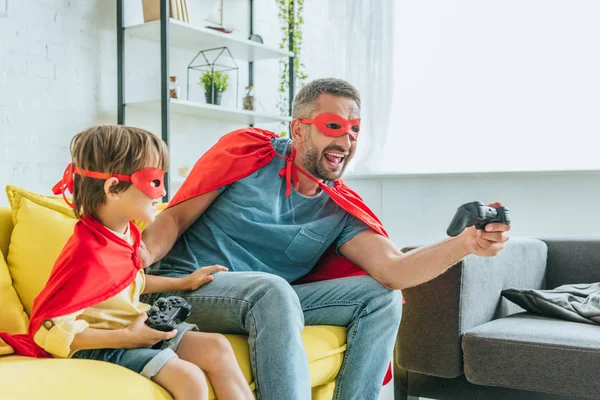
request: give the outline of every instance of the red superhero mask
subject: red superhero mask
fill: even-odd
[[[74,180],[73,175],[78,174],[86,177],[98,179],[107,179],[114,177],[121,181],[130,182],[144,194],[153,199],[159,198],[165,195],[164,176],[165,172],[157,168],[144,168],[137,171],[130,175],[114,174],[110,174],[94,171],[82,170],[71,163],[66,168],[62,179],[51,189],[55,195],[62,194],[66,202],[72,207],[74,207],[66,198],[65,194],[66,190],[73,194],[74,186]]]
[[[310,124],[314,124],[320,132],[329,137],[338,137],[348,133],[356,142],[360,129],[360,119],[348,120],[336,114],[324,113],[318,115],[313,119],[301,118],[299,122]]]

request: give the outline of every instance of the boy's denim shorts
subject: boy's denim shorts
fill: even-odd
[[[72,358],[77,359],[86,359],[103,361],[116,364],[122,366],[140,374],[150,379],[157,374],[160,370],[170,359],[178,357],[176,351],[185,333],[191,331],[198,331],[197,326],[183,322],[177,325],[178,332],[176,336],[169,340],[161,342],[155,346],[156,348],[120,349],[104,349],[82,350],[75,352]]]

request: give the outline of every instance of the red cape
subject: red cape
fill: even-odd
[[[255,128],[244,128],[230,133],[224,136],[198,160],[189,175],[167,207],[171,207],[192,198],[219,188],[244,178],[263,167],[278,155],[271,143],[271,139],[280,137],[272,132]],[[352,190],[341,180],[336,180],[333,187],[319,183],[320,187],[343,209],[372,228],[376,233],[388,237],[380,221],[362,200],[358,194]],[[345,258],[338,255],[332,246],[322,257],[310,273],[301,279],[298,283],[302,283],[353,276],[366,275],[366,272]],[[279,173],[290,182],[295,171],[306,174],[294,166],[288,156],[286,168]]]
[[[137,227],[131,221],[129,226],[134,242],[133,246],[110,231],[94,218],[86,217],[76,223],[73,234],[67,242],[56,262],[46,285],[34,301],[28,333],[15,335],[0,332],[0,338],[12,347],[17,354],[34,357],[52,357],[32,340],[34,335],[46,320],[71,314],[106,300],[121,292],[133,282],[142,266],[138,256],[141,235]]]
[[[279,156],[272,145],[271,140],[280,136],[272,132],[255,128],[244,128],[230,133],[224,136],[198,160],[183,184],[167,207],[172,207],[192,198],[217,189],[242,179],[268,164],[274,157]],[[352,190],[341,180],[336,180],[333,187],[317,182],[322,190],[326,192],[336,204],[349,213],[366,224],[377,233],[388,237],[380,221],[367,206],[356,192]],[[365,271],[345,258],[338,255],[334,247],[330,247],[324,254],[310,273],[300,279],[297,283],[303,283],[354,276],[367,275]],[[279,175],[287,180],[287,190],[288,196],[293,177],[297,181],[297,173],[299,172],[312,179],[309,175],[292,164],[293,155],[286,157],[286,166],[281,171]],[[388,370],[383,383],[387,384],[391,379],[391,369]],[[280,179],[275,175],[272,179]]]

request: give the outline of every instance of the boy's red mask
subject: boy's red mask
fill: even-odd
[[[62,194],[68,204],[72,207],[74,207],[66,198],[65,193],[68,189],[73,194],[74,186],[74,180],[73,175],[78,174],[82,176],[98,179],[107,179],[114,177],[121,181],[130,182],[144,194],[153,199],[159,198],[165,195],[164,176],[165,172],[157,168],[144,168],[137,171],[130,175],[116,174],[109,174],[101,172],[83,170],[70,163],[65,170],[63,177],[52,189],[54,195]]]
[[[356,142],[360,129],[360,118],[358,119],[348,120],[338,115],[329,113],[318,114],[314,119],[300,118],[300,122],[310,124],[314,124],[320,132],[327,136],[334,137],[338,137],[348,133]]]

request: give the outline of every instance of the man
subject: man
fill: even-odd
[[[265,148],[253,144],[222,152],[229,161],[220,161],[221,147],[210,160],[224,165],[252,152],[259,165],[248,175],[236,180],[233,172],[228,172],[224,187],[197,189],[203,179],[211,179],[223,171],[201,159],[172,203],[145,231],[143,237],[149,252],[143,255],[146,265],[159,261],[152,273],[174,277],[184,276],[204,265],[220,264],[232,271],[206,277],[213,282],[193,292],[174,293],[187,298],[194,308],[191,321],[207,331],[249,335],[250,356],[258,397],[265,399],[310,399],[310,382],[308,364],[300,335],[305,325],[335,325],[348,327],[347,348],[341,369],[336,380],[334,399],[377,399],[387,367],[401,316],[401,290],[430,280],[467,255],[494,256],[503,248],[509,226],[491,223],[485,230],[466,229],[461,235],[403,255],[376,225],[360,212],[350,214],[333,189],[346,187],[337,181],[355,152],[360,125],[360,99],[357,90],[347,82],[336,79],[320,79],[307,84],[294,99],[291,139],[274,137],[267,142],[268,150],[277,156],[265,158]],[[308,274],[330,246],[369,274],[300,284],[293,283]]]

